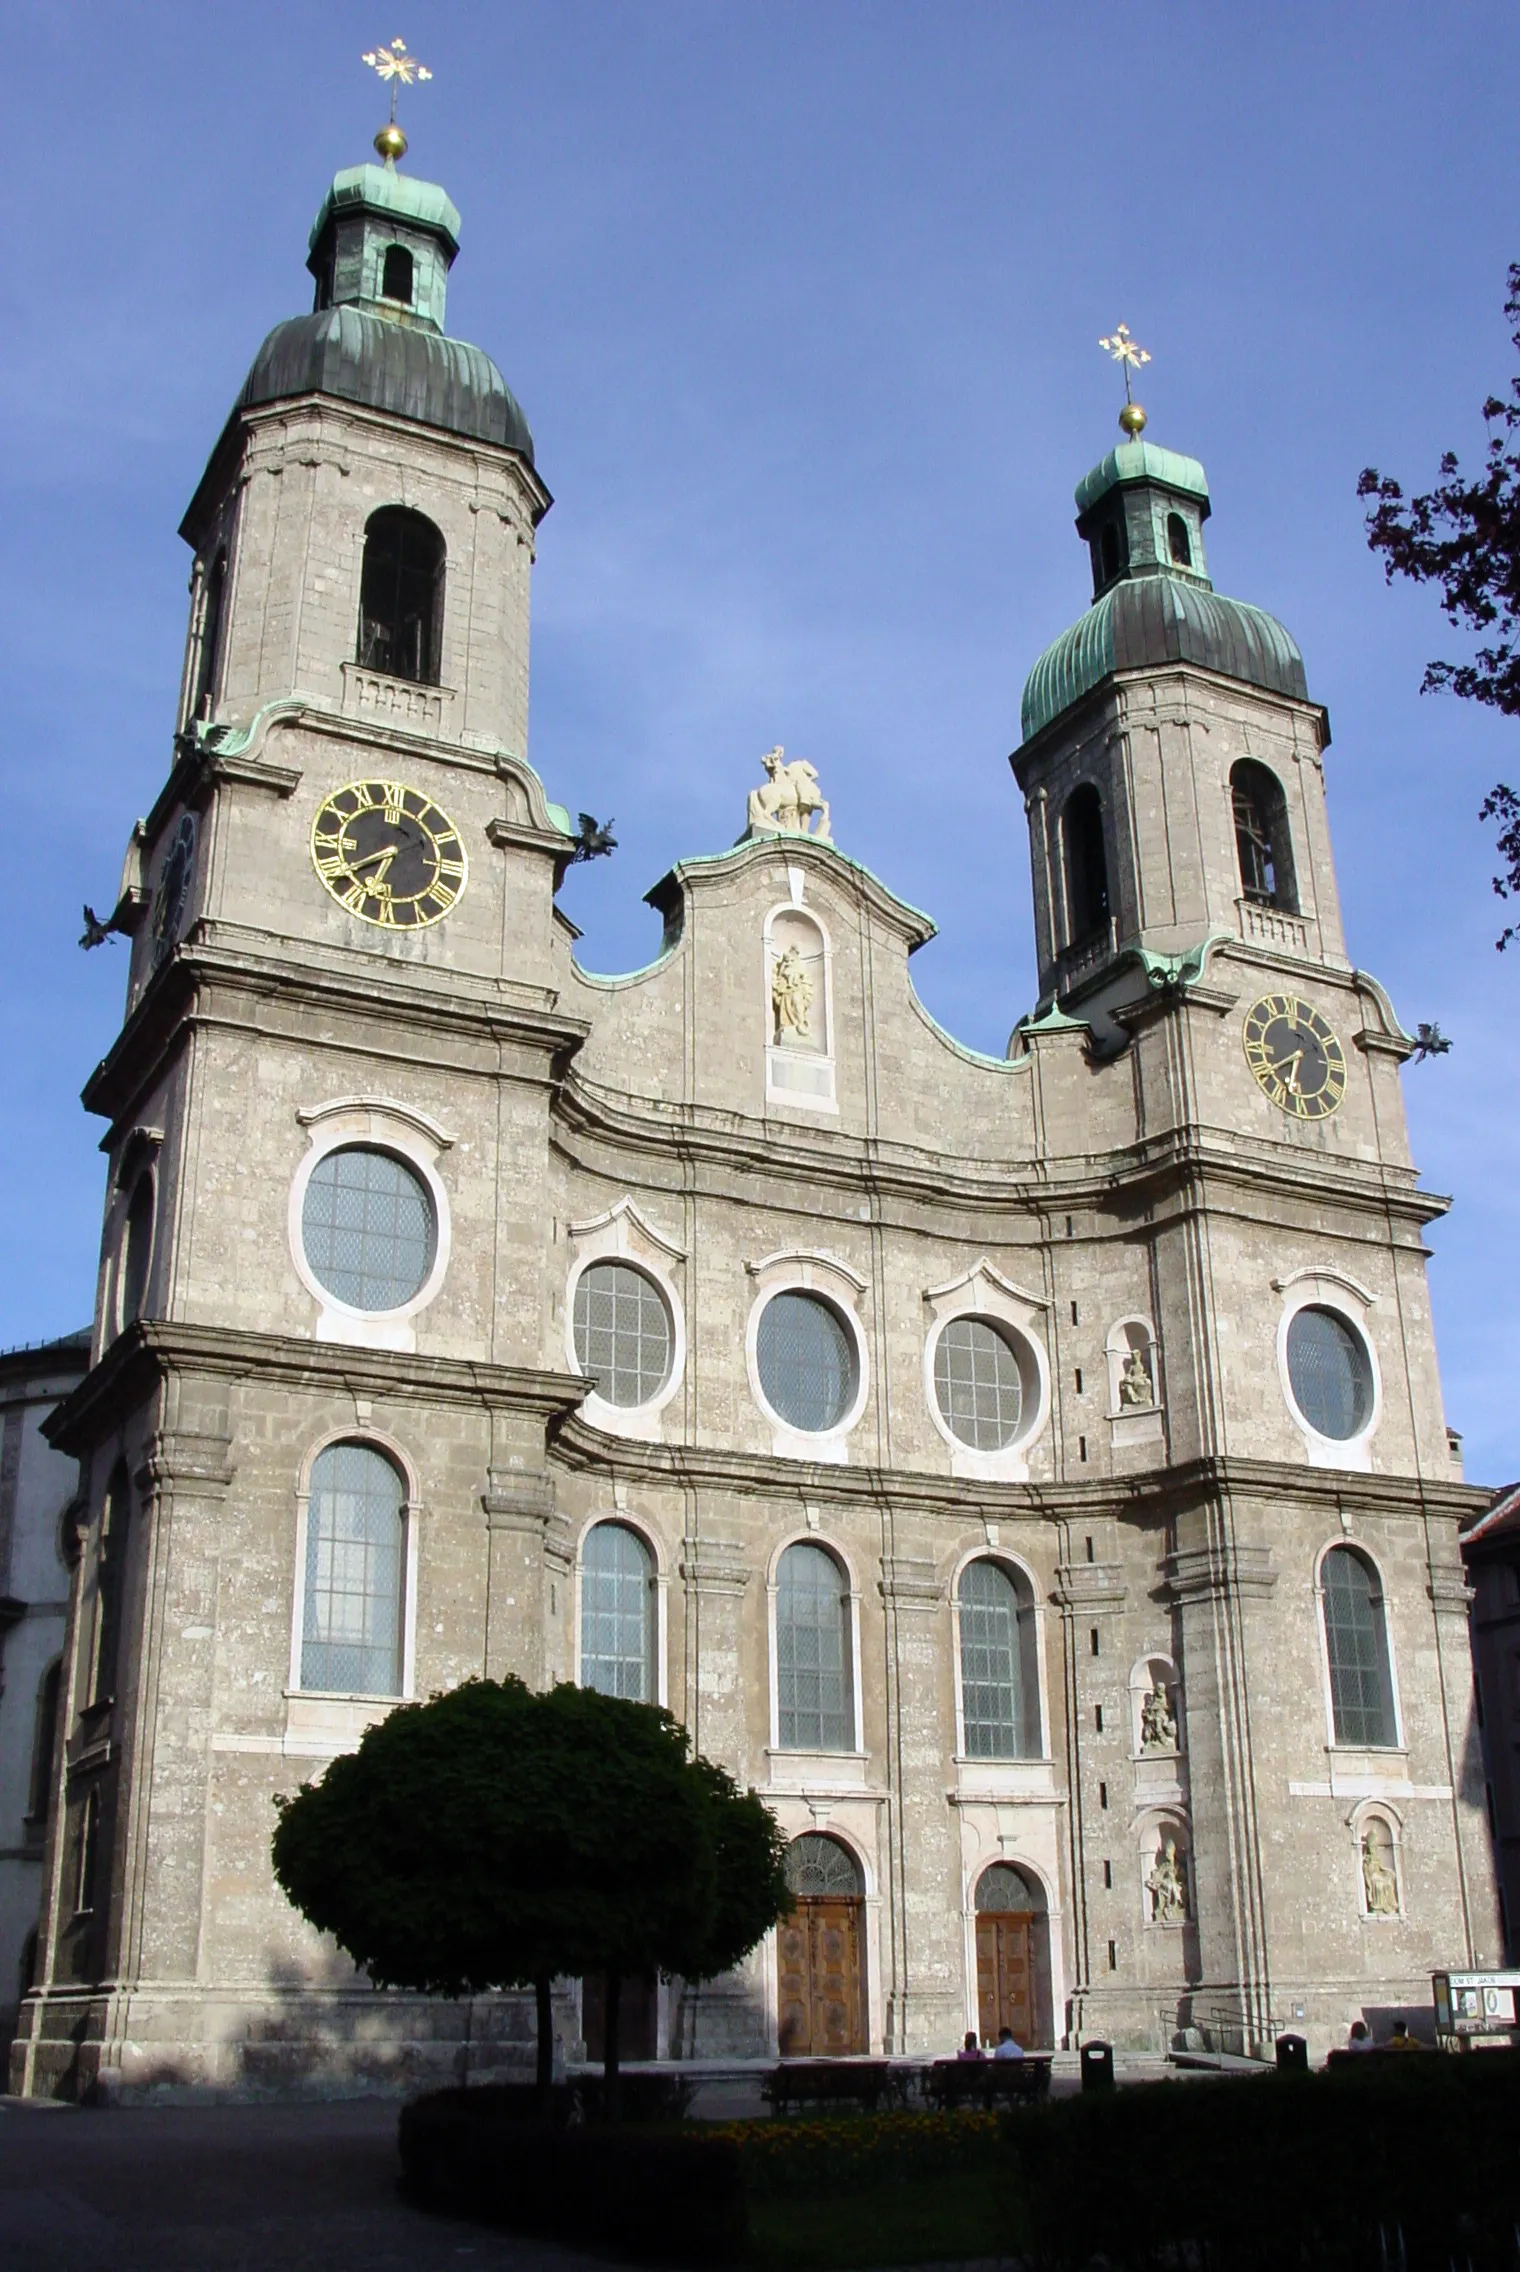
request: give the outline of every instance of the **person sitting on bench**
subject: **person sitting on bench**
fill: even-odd
[[[979,2045],[975,2031],[967,2031],[961,2048],[956,2055],[957,2061],[981,2061],[985,2055]]]
[[[1000,2030],[997,2044],[992,2054],[994,2060],[1021,2060],[1024,2056],[1023,2050],[1016,2040],[1010,2027],[1004,2025]]]

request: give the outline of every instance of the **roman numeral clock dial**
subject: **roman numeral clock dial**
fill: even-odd
[[[440,920],[458,904],[468,880],[467,854],[459,833],[445,813],[422,792],[396,781],[364,779],[330,793],[314,817],[310,853],[320,882],[345,911],[381,928],[403,931],[419,929]]]
[[[1242,1034],[1246,1059],[1259,1086],[1275,1106],[1298,1119],[1310,1121],[1326,1119],[1337,1110],[1346,1092],[1347,1067],[1340,1039],[1320,1012],[1293,994],[1275,993],[1261,997],[1247,1013]]]

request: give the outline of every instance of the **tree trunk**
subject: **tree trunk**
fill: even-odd
[[[619,2038],[620,2030],[621,1974],[609,1969],[605,1978],[603,2119],[611,2124],[620,2120]]]
[[[554,2047],[550,1975],[537,1976],[534,1983],[536,2003],[537,2036],[536,2045],[536,2102],[539,2116],[546,2120],[550,2114]]]

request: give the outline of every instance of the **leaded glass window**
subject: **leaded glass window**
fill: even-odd
[[[787,1850],[784,1865],[787,1884],[794,1895],[805,1897],[857,1898],[862,1890],[860,1873],[854,1858],[836,1838],[819,1833],[807,1833],[792,1841]]]
[[[981,1914],[1019,1914],[1038,1913],[1044,1909],[1044,1901],[1016,1865],[995,1862],[983,1872],[976,1885],[975,1908]]]
[[[312,1170],[303,1202],[302,1237],[308,1266],[325,1290],[354,1309],[377,1312],[401,1308],[421,1290],[432,1268],[436,1250],[436,1226],[430,1194],[419,1176],[392,1153],[365,1146],[348,1146],[328,1152]]]
[[[404,1494],[401,1478],[389,1460],[367,1445],[350,1442],[328,1446],[313,1464],[307,1522],[301,1685],[306,1690],[366,1695],[398,1696],[402,1683],[402,1619],[404,1576]]]
[[[757,1362],[762,1391],[775,1414],[799,1431],[815,1433],[838,1427],[854,1400],[857,1387],[856,1356],[851,1336],[831,1304],[810,1293],[786,1290],[773,1296],[760,1317],[757,1336]]]
[[[1345,1319],[1329,1308],[1307,1307],[1296,1312],[1289,1324],[1286,1355],[1290,1384],[1301,1415],[1320,1436],[1341,1442],[1362,1432],[1371,1413],[1373,1384],[1370,1360],[1364,1342]]]
[[[1009,1573],[995,1561],[979,1559],[967,1565],[959,1584],[960,1666],[965,1755],[972,1758],[1012,1759],[1029,1756],[1036,1749],[1027,1704],[1026,1629],[1027,1615]]]
[[[655,1676],[655,1586],[652,1559],[643,1541],[624,1524],[598,1523],[586,1536],[582,1560],[580,1677],[582,1686],[604,1694],[647,1703],[657,1702]]]
[[[855,1746],[850,1639],[850,1606],[844,1575],[832,1556],[819,1547],[801,1542],[785,1550],[778,1573],[776,1613],[779,1742],[783,1750],[848,1751]]]
[[[573,1324],[576,1359],[581,1371],[595,1380],[598,1395],[613,1406],[635,1407],[648,1403],[664,1386],[670,1371],[672,1334],[666,1305],[652,1280],[642,1271],[618,1260],[591,1263],[582,1273],[575,1288]]]
[[[978,1316],[952,1319],[941,1331],[934,1352],[935,1395],[945,1424],[960,1441],[977,1450],[993,1452],[1006,1448],[1018,1436],[1023,1406],[1023,1387],[1018,1359],[1005,1333]]]
[[[1391,1676],[1383,1605],[1372,1570],[1365,1560],[1351,1548],[1335,1547],[1325,1555],[1321,1568],[1323,1610],[1336,1744],[1360,1748],[1384,1748],[1396,1745]]]

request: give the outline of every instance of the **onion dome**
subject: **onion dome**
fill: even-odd
[[[518,452],[532,465],[533,442],[526,418],[494,362],[479,348],[445,336],[446,279],[458,249],[459,214],[441,187],[401,174],[392,160],[345,169],[336,176],[312,225],[308,266],[317,282],[314,312],[279,324],[263,342],[237,401],[242,409],[318,392]]]
[[[1216,593],[1205,571],[1203,526],[1211,510],[1204,468],[1195,460],[1136,438],[1116,446],[1077,488],[1077,530],[1090,546],[1095,598],[1087,614],[1044,651],[1027,678],[1021,705],[1022,739],[1027,742],[1112,673],[1183,662],[1298,700],[1309,699],[1301,652],[1283,625],[1265,611]]]

